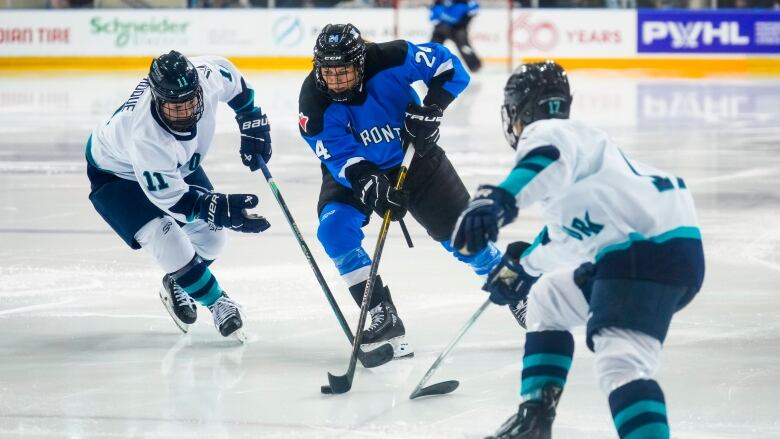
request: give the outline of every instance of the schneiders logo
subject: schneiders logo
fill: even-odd
[[[159,19],[152,18],[145,20],[122,20],[116,17],[109,19],[97,16],[90,20],[91,33],[96,34],[115,35],[115,45],[122,48],[132,42],[136,44],[146,44],[158,42],[167,42],[164,40],[174,37],[179,37],[184,35],[190,23],[186,22],[176,22],[172,21],[167,18]]]
[[[740,34],[740,24],[736,21],[723,21],[717,24],[709,21],[692,21],[688,22],[666,21],[645,21],[642,25],[642,38],[643,44],[648,45],[652,44],[656,41],[671,38],[671,48],[696,49],[699,45],[710,46],[716,44],[716,40],[721,45],[743,46],[750,44],[750,37]]]

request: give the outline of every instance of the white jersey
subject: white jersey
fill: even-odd
[[[206,191],[199,188],[191,188],[183,179],[196,170],[207,154],[214,136],[218,103],[226,102],[236,111],[254,107],[254,93],[233,64],[225,58],[214,56],[202,56],[189,58],[196,68],[203,93],[203,115],[191,132],[174,132],[165,124],[154,107],[147,77],[143,79],[136,87],[127,101],[93,131],[86,152],[88,161],[100,170],[114,174],[120,178],[137,181],[147,196],[155,205],[181,222],[189,222],[193,220],[189,215],[194,204],[193,191]]]
[[[546,227],[529,250],[524,253],[520,261],[529,274],[539,275],[545,272],[595,261],[611,251],[628,248],[634,242],[646,240],[657,243],[676,238],[700,238],[692,197],[682,179],[630,159],[616,146],[604,132],[573,120],[552,119],[536,121],[525,128],[517,146],[517,165],[509,176],[500,186],[515,194],[519,210],[538,202],[542,207]]]

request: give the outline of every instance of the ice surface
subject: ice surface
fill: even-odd
[[[183,337],[170,320],[156,294],[163,273],[141,252],[133,252],[111,232],[89,204],[83,145],[91,129],[125,100],[139,78],[133,75],[13,75],[0,80],[0,437],[283,438],[477,438],[493,432],[517,407],[523,334],[506,308],[490,307],[429,382],[457,379],[462,385],[451,395],[409,401],[408,395],[433,361],[485,297],[478,279],[428,238],[418,225],[409,223],[416,247],[406,249],[398,227],[392,228],[379,271],[392,290],[417,356],[372,370],[358,369],[352,392],[337,396],[321,395],[327,372],[345,373],[350,348],[261,174],[250,174],[238,159],[238,132],[227,105],[223,109],[214,148],[203,164],[219,191],[259,192],[262,212],[274,226],[261,236],[232,235],[223,256],[212,267],[222,286],[245,307],[248,345],[220,338],[203,307],[190,334]],[[662,358],[659,379],[667,395],[673,438],[780,438],[780,160],[780,82],[773,80],[665,80],[574,72],[574,116],[608,130],[630,155],[685,177],[698,205],[707,258],[705,288],[691,305],[675,317]],[[304,72],[247,75],[257,88],[257,101],[270,116],[275,152],[269,168],[352,326],[358,311],[316,239],[316,204],[320,178],[319,163],[297,134],[297,96]],[[511,166],[512,155],[501,135],[499,109],[505,74],[489,73],[476,76],[471,87],[446,113],[441,143],[471,190],[481,182],[497,182]],[[584,347],[582,331],[554,430],[557,438],[615,438],[608,407],[592,375],[592,354]],[[502,241],[532,238],[541,225],[538,211],[530,210],[502,233]],[[367,226],[366,248],[372,252],[379,220]]]

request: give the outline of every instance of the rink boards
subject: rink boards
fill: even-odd
[[[409,9],[317,9],[129,10],[5,11],[0,17],[0,70],[41,70],[54,69],[107,70],[146,69],[151,57],[174,48],[188,55],[218,54],[232,58],[240,67],[267,70],[310,69],[313,40],[325,23],[350,21],[361,29],[366,39],[380,41],[402,38],[415,42],[428,41],[431,31],[427,8]],[[569,68],[632,69],[687,76],[713,73],[756,74],[780,75],[780,11],[586,10],[548,10],[516,9],[512,13],[503,9],[482,9],[471,25],[471,41],[478,53],[490,64],[513,65],[521,60],[556,59]]]

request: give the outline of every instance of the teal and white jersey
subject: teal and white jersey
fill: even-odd
[[[178,221],[187,222],[194,205],[198,188],[192,188],[184,181],[185,177],[197,169],[208,153],[215,133],[216,113],[219,102],[227,102],[236,112],[253,109],[254,103],[254,93],[235,66],[225,58],[213,56],[190,57],[197,70],[203,93],[203,115],[191,132],[178,132],[171,130],[159,115],[156,106],[152,104],[152,98],[147,77],[140,81],[128,99],[107,119],[95,128],[88,143],[86,153],[88,161],[95,167],[124,179],[137,181],[151,201],[162,210],[169,213]]]
[[[629,158],[613,143],[606,133],[574,120],[551,119],[537,121],[525,127],[517,146],[516,166],[499,186],[515,195],[520,210],[534,203],[540,203],[547,226],[523,255],[521,263],[530,274],[539,275],[552,270],[576,266],[584,262],[598,261],[611,252],[624,250],[639,242],[659,244],[678,238],[693,238],[700,249],[700,236],[692,197],[682,179]]]

